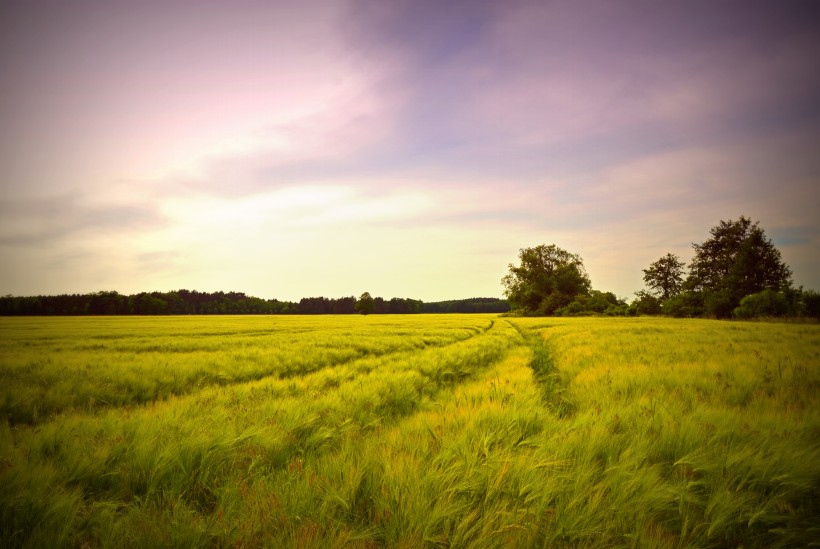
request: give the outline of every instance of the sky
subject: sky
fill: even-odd
[[[310,1],[0,0],[0,295],[189,290],[238,291],[269,299],[371,295],[435,300],[502,296],[501,279],[522,248],[551,243],[581,256],[594,288],[628,298],[644,287],[642,269],[669,252],[691,261],[693,243],[703,242],[717,223],[744,215],[760,223],[792,269],[795,284],[820,291],[820,13],[815,2],[695,1]]]

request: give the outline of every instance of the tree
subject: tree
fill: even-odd
[[[364,292],[356,303],[355,306],[355,310],[361,314],[366,315],[372,313],[374,308],[374,300],[368,292]]]
[[[351,296],[349,297],[345,297],[333,300],[332,307],[332,314],[353,314],[357,312],[355,307],[356,301],[355,297]]]
[[[636,298],[629,307],[633,310],[635,315],[656,315],[661,313],[661,300],[651,293],[644,290],[642,290],[635,293]]]
[[[669,253],[667,255],[650,264],[649,269],[643,269],[644,275],[643,279],[646,284],[661,301],[664,301],[680,292],[682,287],[683,279],[683,268],[685,264],[677,255]]]
[[[729,317],[743,297],[769,289],[775,291],[785,291],[791,287],[791,270],[782,261],[780,252],[767,237],[758,222],[752,223],[749,218],[742,216],[736,221],[722,221],[710,230],[711,238],[700,244],[693,244],[695,256],[690,265],[690,274],[683,286],[687,289],[703,293],[706,312],[720,318]]]
[[[552,315],[558,309],[571,303],[577,295],[588,295],[591,284],[583,265],[581,257],[551,244],[522,249],[519,251],[520,266],[509,264],[509,274],[502,278],[505,294],[513,308],[520,309],[525,315]]]

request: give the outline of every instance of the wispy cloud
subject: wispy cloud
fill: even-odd
[[[151,204],[95,204],[75,194],[54,196],[41,199],[11,199],[0,201],[0,234],[0,247],[37,246],[74,237],[78,234],[90,235],[101,234],[108,235],[158,229],[165,225],[165,218]]]

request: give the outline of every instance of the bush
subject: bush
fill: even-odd
[[[588,316],[593,313],[587,309],[585,301],[577,298],[567,305],[554,311],[556,316]]]
[[[731,318],[736,304],[738,303],[737,298],[733,298],[729,290],[719,290],[717,291],[710,291],[704,292],[703,300],[705,316],[721,319]]]
[[[618,305],[611,305],[605,309],[603,314],[606,316],[626,316],[628,312],[628,306],[625,304],[620,304]]]
[[[816,319],[820,319],[820,293],[812,290],[807,290],[802,293],[802,298],[803,312],[805,316],[812,317]]]
[[[629,314],[632,316],[643,315],[656,315],[662,312],[660,299],[653,295],[645,291],[640,291],[636,293],[636,299],[630,306],[630,310]]]
[[[746,296],[741,301],[739,306],[733,310],[734,318],[778,317],[786,316],[789,312],[789,304],[786,296],[781,293],[766,289],[764,291]]]
[[[614,293],[591,290],[588,295],[578,295],[568,304],[555,310],[555,316],[590,316],[595,315],[618,316],[622,316],[626,314],[626,304],[617,298]]]
[[[686,291],[678,294],[670,298],[661,304],[661,309],[663,314],[677,318],[688,317],[698,317],[704,315],[704,302],[702,294],[698,292]]]

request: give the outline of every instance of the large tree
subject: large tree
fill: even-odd
[[[743,297],[766,290],[781,291],[791,287],[791,269],[782,261],[780,253],[757,222],[753,223],[742,215],[738,220],[722,221],[710,230],[711,237],[700,244],[693,244],[695,256],[690,265],[690,273],[684,285],[687,289],[703,292],[708,313],[720,317],[730,316],[733,309],[738,306]]]
[[[644,275],[644,281],[653,294],[661,300],[664,301],[680,292],[683,281],[683,268],[685,264],[677,255],[669,253],[667,255],[650,264],[649,269],[643,269]]]
[[[509,274],[502,278],[505,294],[513,308],[520,309],[525,315],[552,315],[558,309],[571,303],[576,296],[589,294],[591,284],[583,265],[581,257],[551,244],[522,249],[519,252],[520,266],[509,264]]]
[[[375,301],[369,292],[364,292],[355,303],[355,310],[361,314],[366,315],[371,313],[374,311]]]

